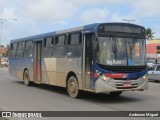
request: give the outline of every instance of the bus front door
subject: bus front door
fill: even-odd
[[[92,87],[92,81],[93,71],[93,67],[92,62],[93,64],[92,53],[93,55],[92,50],[92,42],[94,38],[94,34],[85,34],[84,37],[84,42],[83,42],[85,47],[83,49],[84,53],[83,51],[83,89],[91,89]]]
[[[42,81],[42,77],[41,72],[42,74],[41,70],[41,66],[42,52],[42,41],[36,41],[34,45],[34,81],[40,83]]]

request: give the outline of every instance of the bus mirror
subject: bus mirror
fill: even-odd
[[[93,44],[93,50],[97,50],[96,49],[98,45],[98,42],[96,41],[94,41]]]

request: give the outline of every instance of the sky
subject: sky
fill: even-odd
[[[1,44],[5,45],[9,44],[10,40],[16,39],[39,34],[44,33],[76,27],[92,23],[96,23],[105,22],[107,23],[112,22],[127,22],[121,19],[134,20],[129,22],[131,23],[141,25],[146,28],[150,28],[153,30],[155,38],[160,38],[160,12],[159,14],[160,8],[160,0],[0,0],[0,20],[1,18],[3,23],[2,26],[2,32],[0,32]]]

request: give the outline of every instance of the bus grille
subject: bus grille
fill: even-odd
[[[118,89],[128,89],[137,88],[139,83],[139,80],[133,80],[129,82],[130,84],[130,86],[124,86],[125,83],[129,81],[123,81],[125,80],[121,81],[114,80],[111,84],[110,82],[110,86],[111,86]]]
[[[146,65],[142,66],[109,66],[98,64],[99,67],[108,71],[120,73],[127,73],[140,72],[146,69],[148,67]]]

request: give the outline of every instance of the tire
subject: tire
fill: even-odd
[[[29,86],[31,85],[29,74],[29,71],[27,70],[25,70],[24,75],[24,85]]]
[[[78,81],[76,77],[75,76],[71,76],[68,81],[67,84],[67,91],[70,97],[75,98],[79,98],[80,97],[80,93]]]
[[[111,92],[110,95],[114,97],[119,96],[121,95],[122,91],[117,91],[119,92]]]

